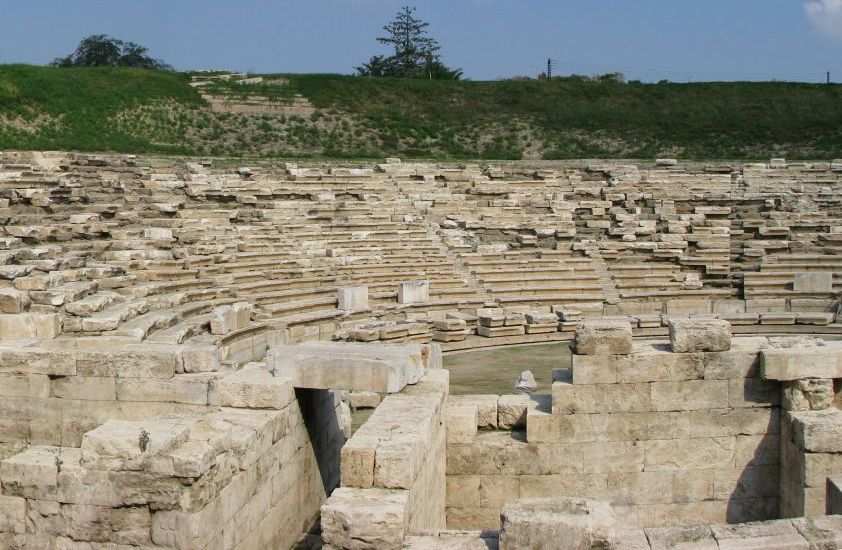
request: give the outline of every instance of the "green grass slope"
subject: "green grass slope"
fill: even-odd
[[[189,86],[190,75],[125,69],[63,69],[9,65],[0,67],[0,149],[54,149],[231,156],[290,157],[385,157],[518,159],[523,158],[649,158],[668,155],[691,159],[747,159],[780,156],[807,159],[842,158],[842,86],[783,83],[626,84],[565,79],[542,81],[463,82],[372,79],[335,75],[266,75],[265,83],[251,86],[220,82],[205,90],[234,98],[258,95],[283,101],[300,94],[317,109],[311,117],[212,112],[196,90]]]

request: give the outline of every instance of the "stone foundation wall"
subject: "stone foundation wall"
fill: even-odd
[[[769,341],[765,338],[736,338],[728,351],[690,351],[675,354],[668,342],[630,342],[632,332],[624,332],[622,346],[612,346],[612,335],[596,331],[591,352],[584,341],[578,342],[581,354],[574,355],[572,373],[558,372],[550,407],[539,405],[527,410],[525,431],[478,432],[472,440],[448,444],[448,528],[496,528],[502,506],[519,498],[558,496],[580,497],[609,501],[627,525],[640,527],[763,520],[778,517],[781,383],[762,379],[759,352]],[[698,349],[692,339],[671,343],[679,349]]]
[[[291,381],[274,377],[263,368],[248,368],[224,380],[219,386],[220,409],[204,415],[169,415],[153,419],[130,421],[112,420],[85,434],[79,447],[33,446],[0,462],[2,489],[0,500],[0,548],[88,550],[117,544],[119,548],[289,548],[317,520],[319,508],[338,480],[338,455],[345,438],[336,417],[339,402],[332,391],[316,390],[294,391]]]
[[[220,372],[218,351],[214,346],[196,347],[169,345],[137,345],[109,346],[107,341],[88,347],[76,342],[55,340],[48,342],[10,342],[0,346],[0,458],[22,450],[29,444],[72,447],[79,447],[84,433],[111,419],[128,420],[148,418],[163,414],[204,413],[218,405],[215,383],[227,373]]]

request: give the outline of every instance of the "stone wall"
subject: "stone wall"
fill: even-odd
[[[314,390],[295,391],[290,380],[273,377],[265,368],[252,366],[226,378],[219,385],[220,408],[204,415],[178,414],[136,421],[111,420],[84,435],[80,448],[35,445],[0,462],[2,489],[0,500],[0,547],[31,549],[85,549],[106,547],[227,548],[288,548],[317,520],[320,505],[338,481],[338,453],[345,440],[335,412],[340,403],[332,391]]]
[[[325,548],[399,548],[408,534],[444,529],[445,523],[445,464],[446,448],[444,418],[449,382],[448,370],[432,369],[415,385],[406,387],[402,393],[386,397],[371,417],[348,441],[341,453],[341,470],[342,486],[334,492],[322,508],[321,524]]]
[[[218,405],[215,383],[227,373],[220,371],[218,350],[214,346],[190,347],[171,345],[110,345],[106,338],[100,342],[68,341],[16,341],[0,343],[0,458],[23,449],[27,444],[73,447],[80,446],[84,433],[111,419],[126,420],[149,418],[162,414],[183,413],[203,413]]]
[[[631,340],[630,329],[609,324],[607,330],[591,330],[590,339],[577,335],[577,353],[573,359],[572,373],[558,371],[550,406],[528,408],[525,431],[478,432],[472,440],[448,444],[448,528],[495,528],[502,505],[522,497],[568,496],[608,500],[628,525],[644,527],[671,525],[752,521],[778,517],[780,422],[780,382],[762,379],[759,351],[770,344],[767,338],[740,338],[730,342],[730,333],[720,334],[727,346],[678,335],[671,342]],[[728,351],[700,351],[724,348]]]

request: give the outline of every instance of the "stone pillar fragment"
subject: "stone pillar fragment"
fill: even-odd
[[[731,347],[731,335],[730,324],[726,321],[714,319],[674,319],[669,322],[670,340],[672,351],[676,353],[729,351]]]
[[[575,332],[575,353],[581,355],[601,355],[608,354],[627,355],[631,353],[632,347],[632,335],[631,324],[627,322],[603,321],[594,320],[581,323]]]
[[[422,281],[405,282],[400,284],[398,299],[398,303],[407,305],[409,304],[426,303],[430,301],[430,286],[429,281],[424,280]]]
[[[346,311],[364,310],[369,308],[369,294],[367,285],[359,285],[357,286],[342,287],[338,289],[338,309]]]

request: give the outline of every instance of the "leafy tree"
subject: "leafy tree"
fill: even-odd
[[[358,74],[362,76],[443,79],[459,80],[463,72],[458,69],[451,69],[444,65],[439,56],[440,47],[437,41],[428,35],[427,30],[430,24],[415,17],[416,8],[405,6],[399,11],[395,20],[382,27],[387,35],[376,39],[379,43],[390,46],[394,49],[394,55],[387,57],[379,55],[373,56],[369,61],[356,69]]]
[[[101,34],[84,38],[74,52],[68,56],[55,59],[50,65],[62,68],[107,66],[118,66],[140,68],[156,70],[172,70],[171,66],[160,60],[149,57],[147,48],[132,42],[127,42]]]

